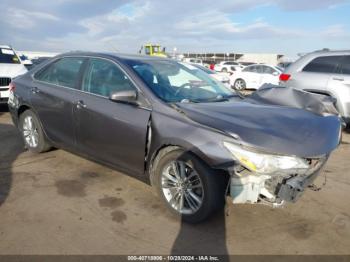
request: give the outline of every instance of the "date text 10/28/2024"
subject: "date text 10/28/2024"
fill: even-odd
[[[156,256],[128,256],[127,259],[129,261],[220,261],[220,258],[217,256],[208,256],[204,255],[196,256],[175,256],[177,255],[171,256],[173,255],[167,256],[158,256],[154,255]]]

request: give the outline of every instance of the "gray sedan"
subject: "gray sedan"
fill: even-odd
[[[10,85],[9,108],[14,122],[22,134],[26,146],[31,152],[42,153],[53,147],[61,148],[115,168],[136,177],[146,178],[156,189],[164,203],[175,215],[181,216],[184,221],[195,223],[205,219],[211,214],[224,206],[226,194],[230,195],[235,203],[265,203],[276,205],[295,201],[318,174],[330,154],[339,144],[341,125],[337,115],[328,114],[324,115],[294,107],[275,104],[264,104],[252,98],[246,100],[204,72],[173,60],[160,58],[99,53],[71,52],[56,57],[38,66],[23,76],[16,78]]]

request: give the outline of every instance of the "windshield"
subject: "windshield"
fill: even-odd
[[[204,67],[206,66],[202,66],[197,64],[193,64],[193,66],[203,71],[208,74],[215,74],[215,73],[214,71],[209,69],[209,68]]]
[[[129,60],[128,63],[133,69],[143,80],[152,91],[165,102],[211,102],[222,101],[236,94],[219,82],[213,79],[206,73],[191,65],[175,61],[163,60]]]
[[[0,63],[11,64],[20,64],[20,61],[16,54],[15,54],[13,50],[5,48],[1,48],[0,51]]]
[[[159,47],[160,46],[153,46],[153,52],[155,53],[159,53],[160,52]]]

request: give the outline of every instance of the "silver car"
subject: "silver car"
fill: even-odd
[[[331,51],[327,49],[326,50],[316,51],[308,54],[302,57],[294,63],[290,65],[280,77],[280,85],[300,89],[307,91],[326,95],[334,97],[337,101],[336,106],[340,114],[349,127],[350,121],[350,51]]]

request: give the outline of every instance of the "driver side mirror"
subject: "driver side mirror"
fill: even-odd
[[[272,73],[273,76],[278,76],[279,74],[279,73],[275,71],[275,72]]]
[[[138,105],[137,100],[137,92],[134,90],[121,90],[123,91],[118,91],[111,93],[109,99],[114,102],[122,103],[126,103],[131,104]]]

